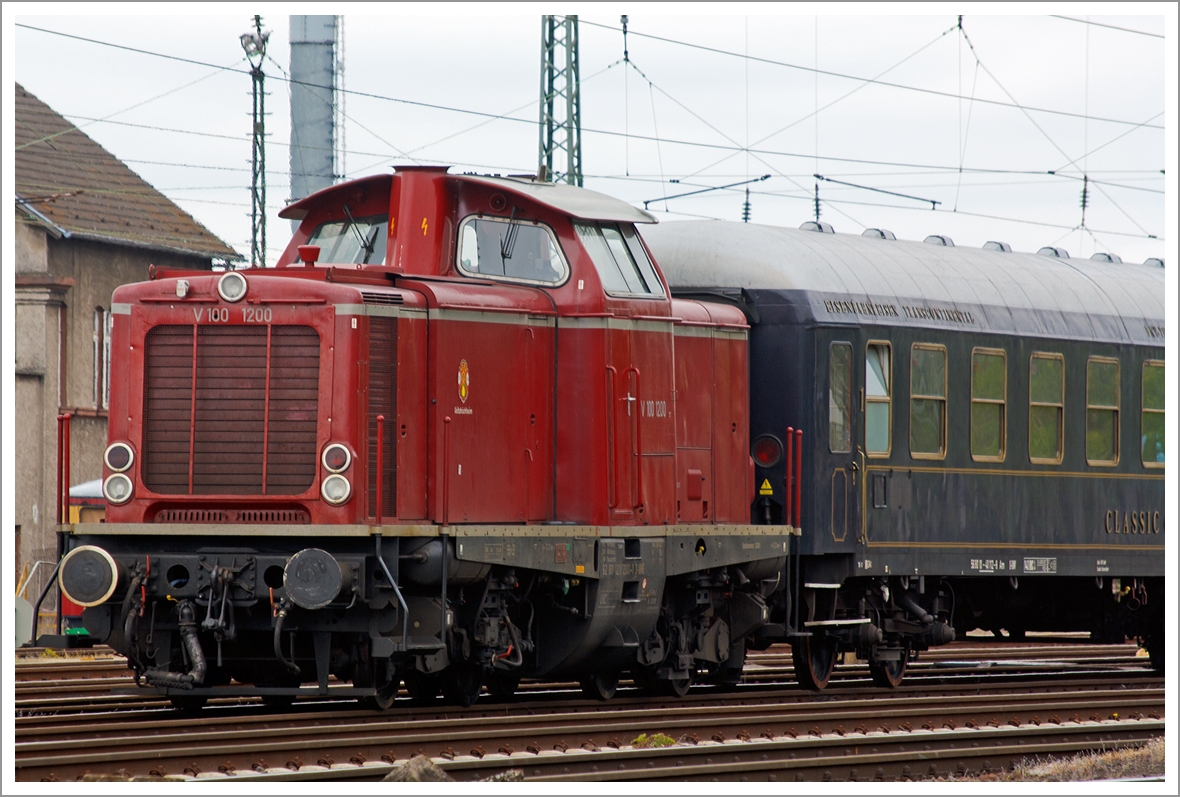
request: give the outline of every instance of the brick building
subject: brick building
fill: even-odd
[[[99,478],[107,438],[108,376],[112,353],[108,339],[112,293],[117,286],[146,279],[149,265],[203,270],[241,259],[239,254],[135,174],[128,167],[18,84],[15,91],[15,345],[15,562],[18,579],[40,562],[26,592],[32,601],[48,577],[56,557],[57,414],[72,413],[71,482],[78,483]]]

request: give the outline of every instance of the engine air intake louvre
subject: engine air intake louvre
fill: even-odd
[[[159,510],[153,520],[158,523],[225,523],[230,524],[243,523],[310,524],[310,514],[304,509],[208,509],[174,508]]]
[[[369,410],[368,483],[369,489],[368,512],[371,517],[376,517],[377,439],[377,415],[384,415],[384,447],[381,478],[382,500],[382,516],[393,518],[396,514],[396,492],[395,487],[397,427],[396,391],[397,387],[397,318],[371,317],[369,345]]]
[[[146,487],[156,493],[215,495],[299,494],[312,487],[316,471],[316,436],[320,348],[318,334],[306,326],[226,326],[222,327],[165,325],[151,329],[145,339],[144,441],[141,474]]]
[[[404,305],[404,297],[400,294],[391,294],[368,292],[362,292],[362,299],[364,304],[385,305]]]

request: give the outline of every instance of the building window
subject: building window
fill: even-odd
[[[1001,349],[975,348],[972,353],[971,396],[971,454],[974,461],[1003,462],[1006,454],[1006,353]]]
[[[1164,379],[1164,361],[1149,360],[1144,363],[1142,377],[1141,442],[1142,464],[1149,468],[1163,468],[1165,464],[1164,421],[1165,384]]]
[[[1116,465],[1119,459],[1120,447],[1119,411],[1120,403],[1120,365],[1117,359],[1097,357],[1090,357],[1087,363],[1086,455],[1088,465]]]
[[[851,376],[852,350],[850,343],[835,342],[830,345],[829,356],[829,448],[832,453],[849,453],[851,449]]]
[[[110,379],[110,333],[112,320],[111,313],[101,307],[96,307],[94,312],[93,327],[93,360],[94,364],[93,385],[93,402],[95,409],[107,409],[109,405]]]
[[[1039,464],[1060,464],[1063,458],[1064,360],[1062,355],[1053,353],[1034,353],[1030,359],[1029,384],[1030,395],[1029,424],[1029,456],[1031,462]]]
[[[910,450],[913,457],[919,459],[943,459],[946,453],[947,355],[945,345],[916,343],[911,347],[911,373]]]
[[[870,457],[888,457],[891,450],[892,431],[891,426],[891,406],[892,368],[891,344],[887,342],[870,342],[866,348],[865,405],[865,452]]]

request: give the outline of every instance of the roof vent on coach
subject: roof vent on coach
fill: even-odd
[[[1046,246],[1038,250],[1036,254],[1040,255],[1062,259],[1069,259],[1070,255],[1065,249],[1051,246]]]
[[[987,241],[982,248],[986,250],[1005,252],[1011,252],[1012,250],[1010,245],[1006,242],[992,241]]]
[[[834,234],[834,228],[828,222],[807,221],[801,224],[799,229],[830,234]]]
[[[891,231],[878,228],[868,228],[862,232],[861,236],[886,240],[896,240],[896,236]]]
[[[1097,252],[1090,257],[1090,260],[1109,263],[1121,264],[1123,262],[1119,256],[1115,254]]]
[[[939,235],[930,235],[925,238],[923,242],[928,244],[951,247],[955,246],[954,242],[949,236]]]
[[[1164,268],[1165,264],[1163,259],[1159,258],[1152,257],[1145,260],[1144,263],[1145,266],[1151,266],[1160,268]]]

